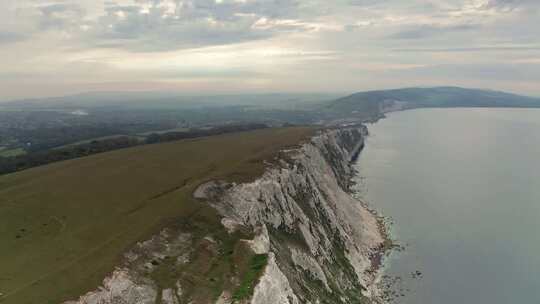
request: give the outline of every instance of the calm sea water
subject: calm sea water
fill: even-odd
[[[358,178],[360,195],[376,209],[394,220],[393,233],[401,244],[408,244],[405,252],[393,254],[389,261],[387,273],[404,279],[400,287],[411,290],[397,303],[410,304],[487,304],[540,303],[540,110],[522,109],[423,109],[390,114],[388,118],[369,126],[371,134],[357,164],[360,174]],[[422,279],[413,279],[410,273],[419,270],[424,274]]]

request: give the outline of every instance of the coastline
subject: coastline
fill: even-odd
[[[288,160],[273,168],[269,168],[265,175],[255,182],[241,185],[235,185],[210,192],[226,194],[212,204],[228,222],[255,227],[262,225],[268,232],[266,239],[270,241],[266,250],[275,253],[277,268],[284,276],[269,273],[262,276],[262,281],[279,281],[286,287],[275,294],[288,294],[287,290],[293,290],[295,299],[292,303],[329,299],[336,301],[348,298],[377,304],[384,303],[384,292],[380,285],[384,267],[384,258],[394,246],[387,232],[385,219],[356,197],[353,190],[355,171],[353,165],[358,155],[363,149],[367,128],[360,124],[325,130],[313,137],[311,141],[289,155]],[[255,301],[250,303],[274,303],[268,299],[277,300],[276,295],[265,294],[266,301]],[[322,283],[322,288],[311,289]]]
[[[361,204],[362,208],[368,211],[375,220],[377,224],[378,233],[383,241],[370,255],[371,267],[365,272],[374,279],[366,287],[370,299],[373,303],[380,304],[384,304],[389,302],[389,295],[391,291],[389,287],[384,285],[383,282],[387,260],[393,252],[403,250],[403,247],[396,242],[391,233],[391,221],[380,212],[375,209],[371,204],[367,202],[359,196],[360,189],[358,189],[359,183],[355,180],[360,174],[360,170],[355,167],[367,144],[365,139],[369,136],[369,130],[365,124],[359,124],[358,127],[363,134],[364,138],[355,148],[352,153],[349,163],[350,169],[349,184],[347,190],[350,196]],[[386,117],[384,115],[370,123],[374,123]]]
[[[390,230],[392,225],[385,216],[382,215],[377,211],[370,209],[370,206],[366,206],[373,214],[377,219],[379,227],[379,232],[383,238],[384,242],[379,250],[375,252],[372,258],[373,264],[373,271],[375,275],[372,286],[375,296],[374,303],[381,304],[391,303],[397,296],[392,289],[392,285],[387,283],[385,280],[387,277],[386,270],[389,265],[390,259],[392,254],[402,251],[404,247],[398,243],[392,236]]]
[[[352,163],[363,149],[367,128],[361,124],[356,126],[323,131],[297,149],[286,152],[257,179],[249,183],[232,184],[216,181],[201,185],[194,193],[195,198],[206,200],[220,215],[223,228],[230,234],[246,229],[253,231],[253,235],[246,235],[242,242],[248,245],[254,253],[268,256],[268,263],[254,288],[250,303],[255,304],[315,302],[319,299],[333,303],[345,299],[364,301],[377,304],[385,303],[385,291],[380,284],[384,271],[384,260],[393,247],[384,218],[354,195],[352,178],[356,173]],[[88,299],[102,299],[106,304],[109,298],[120,297],[130,301],[145,299],[150,303],[165,294],[189,291],[179,281],[171,288],[161,290],[160,286],[144,273],[132,271],[145,265],[152,269],[160,266],[151,266],[156,256],[183,256],[184,252],[165,253],[169,247],[179,246],[190,252],[192,237],[183,237],[181,243],[174,243],[179,240],[176,235],[186,235],[186,231],[180,230],[173,233],[168,232],[140,244],[143,254],[129,255],[132,260],[150,257],[118,271],[104,281],[104,286],[71,303],[83,303]],[[230,288],[220,295],[218,303],[233,303],[231,292],[235,290]],[[205,246],[220,246],[214,237],[202,235]],[[128,296],[126,289],[139,289],[140,294]],[[154,247],[164,249],[156,251]]]
[[[402,250],[402,247],[392,237],[390,230],[390,226],[391,224],[386,217],[376,210],[370,205],[364,201],[357,198],[356,199],[361,203],[363,207],[370,212],[372,216],[376,219],[377,223],[378,232],[383,240],[379,247],[375,249],[370,256],[371,266],[367,271],[373,278],[372,282],[367,287],[371,301],[377,304],[384,304],[389,302],[389,293],[391,293],[389,286],[384,285],[385,270],[387,265],[388,259],[393,252]]]
[[[356,179],[361,176],[361,170],[355,166],[367,145],[365,138],[369,135],[369,131],[366,125],[360,124],[364,134],[364,139],[355,150],[350,161],[351,173],[348,193],[356,200],[374,217],[377,223],[378,232],[383,241],[375,251],[370,254],[371,268],[366,271],[373,279],[367,288],[370,299],[373,303],[380,304],[385,304],[391,302],[396,296],[391,289],[391,285],[385,283],[385,273],[388,261],[392,253],[404,250],[403,246],[399,244],[393,236],[391,232],[393,224],[390,218],[388,218],[374,207],[372,204],[361,197],[361,185]],[[377,123],[378,119],[370,123]],[[381,119],[386,117],[384,115]]]
[[[359,174],[355,180],[360,186],[358,196],[391,219],[388,229],[391,237],[405,247],[405,251],[393,251],[383,262],[382,288],[389,287],[389,297],[395,303],[456,303],[460,299],[473,303],[508,303],[507,299],[513,298],[525,302],[537,299],[538,291],[525,286],[538,286],[536,277],[529,278],[538,260],[536,243],[521,236],[538,228],[537,204],[539,192],[522,178],[538,177],[538,163],[534,161],[536,144],[527,149],[530,139],[516,136],[525,132],[538,137],[538,113],[530,113],[525,110],[487,109],[421,109],[398,113],[389,119],[369,127],[372,134],[366,141],[366,148],[356,166]],[[495,128],[505,131],[492,137],[492,142],[483,137]],[[466,146],[478,138],[482,139],[476,146]],[[421,123],[422,129],[409,128],[416,123]],[[508,172],[517,172],[515,176],[508,176]],[[517,246],[509,249],[509,241]],[[516,155],[522,155],[522,159],[515,159]],[[497,273],[507,274],[501,278]]]

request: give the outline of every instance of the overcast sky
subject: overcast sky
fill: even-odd
[[[540,0],[209,0],[0,0],[0,100],[27,97],[62,95],[87,91],[169,90],[193,93],[290,92],[351,92],[360,90],[414,86],[454,85],[505,90],[532,95],[540,95]]]

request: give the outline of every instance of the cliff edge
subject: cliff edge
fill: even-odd
[[[321,131],[301,147],[281,152],[269,166],[263,176],[252,182],[239,184],[213,181],[200,185],[194,194],[196,199],[207,201],[219,214],[223,227],[228,235],[246,235],[229,250],[237,275],[228,279],[221,290],[216,290],[215,297],[201,297],[191,291],[184,281],[177,281],[172,288],[160,288],[151,274],[161,268],[154,261],[175,256],[175,263],[193,264],[189,254],[195,250],[205,250],[211,253],[225,250],[223,245],[211,237],[203,237],[194,248],[195,235],[176,229],[165,229],[160,235],[140,244],[126,255],[127,262],[104,281],[103,286],[73,302],[78,304],[151,303],[175,304],[186,303],[249,303],[253,304],[306,303],[381,303],[380,296],[376,284],[380,259],[385,249],[384,231],[378,218],[365,206],[349,194],[350,179],[353,173],[351,163],[363,147],[367,129],[362,125]]]

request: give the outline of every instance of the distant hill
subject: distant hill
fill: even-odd
[[[434,88],[409,88],[389,90],[383,90],[362,92],[338,99],[328,104],[328,110],[335,112],[348,113],[369,113],[378,112],[383,113],[395,110],[428,107],[534,107],[540,107],[540,98],[536,98],[496,91],[475,89],[468,89],[456,87],[436,87]]]

